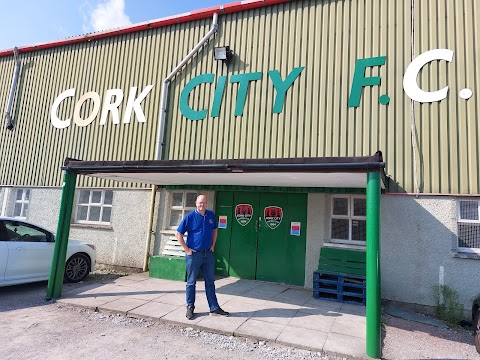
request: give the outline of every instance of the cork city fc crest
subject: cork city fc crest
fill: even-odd
[[[251,221],[253,213],[253,209],[252,205],[248,204],[237,204],[235,208],[235,215],[236,219],[240,225],[245,226]]]
[[[283,209],[277,206],[269,206],[264,209],[264,218],[267,225],[269,228],[273,229],[277,228],[280,224],[282,220],[283,216]]]

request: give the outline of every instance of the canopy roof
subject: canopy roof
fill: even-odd
[[[308,187],[325,187],[366,188],[366,173],[371,172],[381,172],[384,176],[384,164],[381,151],[377,151],[373,156],[359,157],[312,157],[268,159],[193,160],[153,160],[131,161],[84,161],[66,158],[63,169],[68,172],[124,182],[132,182],[160,185],[230,185],[253,186]]]

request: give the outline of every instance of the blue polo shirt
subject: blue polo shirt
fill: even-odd
[[[213,231],[218,227],[215,215],[213,211],[206,209],[204,217],[196,210],[192,211],[185,216],[176,230],[183,235],[187,231],[187,239],[186,243],[188,247],[196,251],[207,250],[212,246],[213,236]]]

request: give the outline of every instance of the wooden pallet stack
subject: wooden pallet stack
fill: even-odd
[[[365,268],[366,256],[364,251],[349,250],[336,248],[325,247],[321,249],[318,270],[313,273],[313,296],[318,299],[365,305],[366,301],[366,287]]]

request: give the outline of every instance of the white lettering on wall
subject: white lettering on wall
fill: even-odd
[[[77,126],[84,127],[92,123],[98,115],[101,107],[102,109],[99,124],[105,125],[111,113],[112,123],[116,125],[120,123],[120,119],[119,108],[124,98],[124,94],[122,89],[108,89],[105,94],[103,104],[99,94],[93,91],[83,94],[75,104],[73,111],[73,121]],[[131,87],[123,116],[123,123],[128,125],[134,112],[139,123],[145,123],[146,119],[141,106],[142,102],[153,88],[155,85],[147,85],[140,94],[136,98],[137,87]],[[51,122],[54,127],[59,129],[68,128],[71,124],[71,117],[62,120],[58,116],[58,110],[64,100],[70,97],[75,97],[76,91],[74,87],[61,93],[55,100],[51,108]],[[86,118],[82,118],[81,111],[84,104],[89,100],[93,104],[93,108]]]
[[[118,108],[123,100],[124,95],[123,90],[119,89],[109,89],[106,93],[103,106],[100,120],[99,125],[105,125],[108,117],[109,111],[112,116],[112,123],[116,125],[120,123],[119,116],[119,112]],[[115,99],[112,104],[112,97],[116,98]]]
[[[65,100],[66,98],[75,96],[75,90],[76,89],[73,88],[66,90],[63,92],[57,97],[52,105],[51,110],[51,121],[53,126],[60,129],[70,126],[71,120],[71,118],[66,118],[68,119],[62,120],[60,119],[57,114],[57,110],[61,102]]]
[[[88,92],[82,95],[75,105],[73,118],[76,125],[83,127],[88,126],[94,120],[97,115],[99,111],[101,102],[100,97],[97,92]],[[88,117],[84,119],[81,117],[80,112],[83,105],[90,98],[93,103],[93,109]]]
[[[423,103],[429,103],[444,100],[447,96],[448,90],[448,86],[436,91],[431,92],[422,90],[418,85],[417,80],[418,75],[421,69],[428,63],[435,60],[444,60],[450,62],[453,60],[454,51],[447,49],[435,49],[423,53],[413,60],[407,68],[404,75],[403,86],[405,92],[412,100]]]
[[[128,100],[123,119],[123,123],[127,124],[131,122],[130,121],[132,110],[136,115],[138,121],[144,123],[146,122],[145,116],[140,105],[141,103],[151,90],[153,89],[154,85],[148,85],[140,94],[136,100],[135,98],[137,90],[137,87],[131,87]]]

